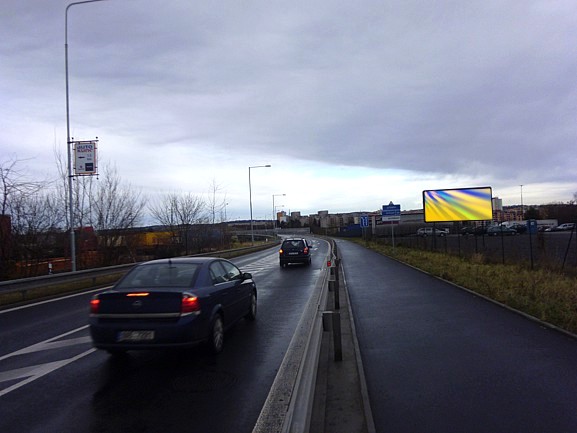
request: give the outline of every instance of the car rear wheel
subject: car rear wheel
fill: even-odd
[[[217,354],[223,351],[224,343],[224,328],[222,316],[219,314],[213,319],[209,341],[209,346],[212,353]]]
[[[246,319],[250,321],[254,321],[256,319],[257,311],[257,301],[256,294],[253,292],[251,296],[250,304],[248,313],[245,316]]]

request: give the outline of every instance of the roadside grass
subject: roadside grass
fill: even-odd
[[[394,248],[371,241],[353,240],[358,244],[410,265],[455,284],[461,286],[572,333],[577,334],[577,278],[540,269],[532,270],[518,265],[487,264],[482,255],[478,254],[469,259],[436,252],[417,250],[398,246]]]

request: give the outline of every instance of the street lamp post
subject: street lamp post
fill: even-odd
[[[285,207],[284,205],[276,205],[275,208],[275,215],[279,215],[278,214],[277,210],[281,209]],[[284,221],[286,218],[286,213],[283,211],[280,212],[285,214],[284,215],[283,221],[286,222],[287,221]],[[280,225],[280,224],[282,221],[279,221],[279,227]]]
[[[524,212],[523,195],[523,186],[522,184],[520,185],[521,201],[522,219],[523,222],[524,220]]]
[[[252,200],[251,179],[251,169],[256,168],[267,168],[272,166],[268,163],[267,165],[251,166],[248,167],[249,173],[249,191],[250,213],[250,218],[251,238],[251,242],[254,246],[254,234],[253,221]]]
[[[275,198],[277,196],[286,196],[286,194],[282,193],[284,194],[274,194],[272,195],[273,209],[273,233],[276,228],[277,219],[276,217]]]
[[[73,177],[72,168],[71,142],[70,131],[70,120],[69,97],[69,78],[68,55],[68,11],[70,7],[81,4],[97,2],[106,0],[86,0],[70,3],[65,10],[65,71],[66,93],[66,118],[67,140],[68,178],[68,193],[70,241],[71,268],[72,272],[76,272],[76,249],[75,244],[73,199],[72,182]]]

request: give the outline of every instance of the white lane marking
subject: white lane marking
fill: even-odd
[[[29,308],[40,305],[48,303],[56,302],[62,300],[70,298],[84,295],[89,294],[94,292],[103,291],[111,287],[110,285],[109,287],[105,287],[82,292],[64,296],[52,299],[46,300],[24,305],[17,307],[0,311],[0,314],[3,314],[11,312]]]
[[[242,267],[241,268],[243,272],[249,272],[255,275],[263,271],[270,269],[277,260],[276,256],[268,256],[264,258],[252,263]]]
[[[33,352],[50,348],[55,347],[59,342],[51,346],[50,342],[51,343],[54,341],[86,329],[90,325],[85,325],[75,329],[59,335],[38,343],[32,345],[14,352],[6,354],[7,355],[0,356],[0,361],[18,355]],[[64,346],[74,344],[82,344],[78,342],[65,344],[66,343],[62,342],[61,346]],[[78,339],[72,339],[75,340],[80,340]],[[87,341],[82,341],[83,343]]]
[[[0,382],[10,380],[18,379],[19,378],[26,377],[28,378],[11,386],[1,391],[0,392],[0,397],[5,395],[54,371],[80,359],[96,351],[95,347],[88,350],[78,355],[68,359],[35,366],[27,368],[13,370],[8,372],[0,373]]]
[[[89,343],[93,340],[88,336],[64,340],[53,342],[44,342],[38,343],[10,354],[7,356],[13,356],[23,354],[64,347],[81,344]],[[1,361],[4,358],[0,358]]]

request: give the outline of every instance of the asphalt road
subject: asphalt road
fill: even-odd
[[[292,266],[286,269],[279,268],[277,248],[233,259],[243,271],[252,273],[258,288],[258,317],[255,323],[242,321],[225,335],[225,351],[216,358],[202,348],[187,351],[165,352],[132,352],[126,359],[113,359],[106,353],[92,349],[87,327],[89,293],[0,312],[0,432],[4,433],[161,432],[185,431],[190,432],[251,432],[293,335],[303,309],[311,295],[327,253],[328,243],[314,239],[312,267]]]
[[[485,433],[544,432],[561,433],[577,432],[577,341],[565,335],[412,268],[346,241],[337,241],[348,287],[376,430],[383,433],[450,432]]]

